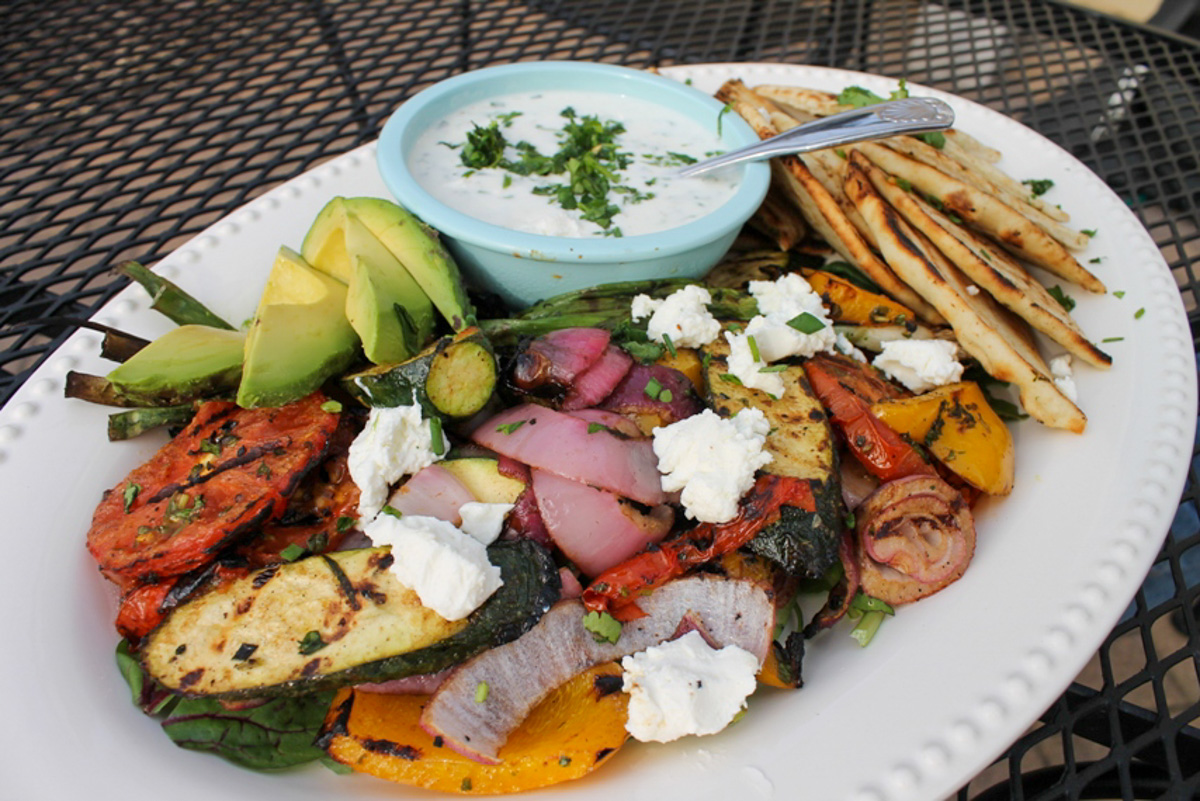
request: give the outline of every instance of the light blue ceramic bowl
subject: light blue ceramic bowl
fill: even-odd
[[[378,144],[377,160],[382,179],[398,201],[439,232],[470,281],[519,308],[553,295],[605,283],[664,277],[701,277],[719,260],[766,195],[770,173],[765,161],[743,165],[740,185],[730,200],[704,217],[663,232],[635,236],[574,238],[523,233],[480,221],[438,201],[415,181],[405,158],[422,132],[459,107],[491,97],[518,92],[565,88],[599,91],[650,101],[685,114],[705,126],[715,126],[724,106],[712,97],[676,81],[647,72],[604,64],[559,61],[521,63],[482,69],[447,79],[417,94],[396,111],[384,125]],[[724,114],[720,127],[724,148],[732,149],[758,141],[752,129],[735,114]]]

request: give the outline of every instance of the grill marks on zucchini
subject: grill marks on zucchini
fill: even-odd
[[[215,586],[178,607],[147,639],[141,655],[146,671],[167,689],[189,695],[236,698],[297,693],[437,671],[495,645],[514,639],[534,624],[559,595],[558,573],[548,553],[534,542],[498,542],[489,549],[489,558],[501,568],[504,584],[483,606],[464,621],[447,621],[422,605],[414,592],[397,581],[387,569],[394,559],[387,548],[337,552],[265,568],[245,577]]]
[[[838,560],[837,547],[843,511],[832,428],[825,411],[809,385],[802,366],[788,363],[782,372],[785,390],[782,397],[774,399],[766,393],[725,379],[729,347],[722,337],[704,347],[710,406],[722,416],[731,416],[748,407],[761,410],[770,426],[764,447],[774,458],[764,468],[764,472],[803,479],[809,482],[815,502],[815,511],[784,505],[779,520],[765,527],[747,546],[750,550],[779,564],[793,575],[814,578],[819,577]]]

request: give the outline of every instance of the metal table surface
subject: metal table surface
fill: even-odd
[[[85,318],[125,285],[109,268],[127,258],[152,263],[223,215],[313,166],[375,137],[385,116],[407,97],[444,77],[486,65],[533,59],[599,60],[637,67],[701,62],[770,61],[834,66],[900,77],[953,92],[1008,114],[1068,149],[1116,189],[1145,224],[1175,275],[1195,334],[1200,306],[1200,44],[1054,3],[1025,1],[787,0],[531,0],[520,2],[345,0],[182,0],[165,5],[151,0],[6,0],[0,11],[0,404],[70,334],[69,327],[19,325],[54,316]],[[1168,540],[1132,606],[1101,648],[1090,675],[1082,675],[1003,758],[959,793],[959,798],[1192,798],[1200,791],[1199,679],[1200,522],[1195,460]]]

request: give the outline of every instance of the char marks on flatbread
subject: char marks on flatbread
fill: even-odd
[[[1082,433],[1086,425],[1086,416],[1055,385],[1044,361],[1038,353],[1029,328],[985,294],[971,295],[966,288],[969,283],[965,276],[920,234],[909,226],[875,189],[865,170],[871,167],[861,153],[852,153],[847,173],[846,192],[859,209],[867,225],[872,226],[885,258],[897,274],[934,306],[948,320],[964,350],[977,359],[988,373],[998,379],[1012,382],[1018,388],[1023,406],[1034,418],[1049,426]]]
[[[1092,366],[1106,368],[1111,365],[1111,357],[1093,345],[1063,307],[1024,267],[1001,250],[983,241],[952,221],[917,195],[906,191],[881,169],[860,155],[854,161],[865,172],[880,195],[905,218],[908,223],[929,238],[933,245],[981,289],[1076,356]]]
[[[855,147],[887,172],[907,182],[926,196],[938,199],[946,210],[994,238],[1004,246],[1026,260],[1092,292],[1102,293],[1106,291],[1103,283],[1081,265],[1062,245],[1039,226],[1002,201],[933,167],[915,160],[882,145],[871,143],[861,143]]]

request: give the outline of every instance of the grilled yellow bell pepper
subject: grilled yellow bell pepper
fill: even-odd
[[[949,469],[977,488],[989,494],[1004,495],[1012,490],[1014,475],[1014,449],[1011,434],[1003,422],[989,406],[979,386],[973,382],[961,382],[940,387],[919,396],[876,402],[870,410],[895,431],[928,448],[929,452]]]

